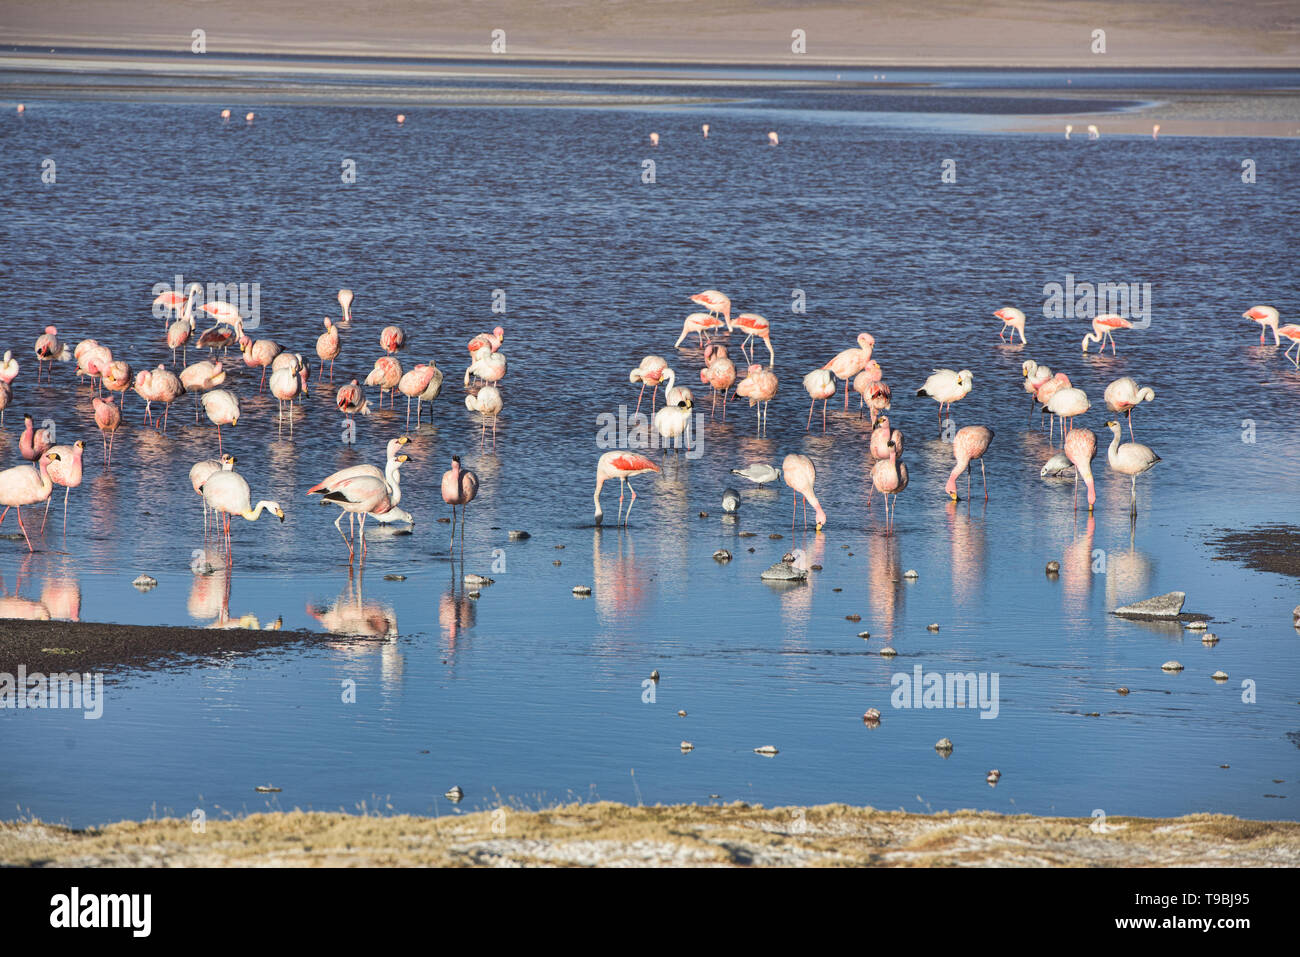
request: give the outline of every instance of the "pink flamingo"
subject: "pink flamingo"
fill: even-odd
[[[762,340],[767,347],[770,359],[769,368],[775,365],[774,353],[770,338],[770,323],[763,317],[754,313],[742,313],[733,321],[727,320],[728,332],[737,327],[747,334],[741,345],[741,350],[743,355],[745,345],[750,343],[756,337]],[[752,347],[748,359],[753,362],[753,352]]]
[[[195,421],[198,422],[199,394],[221,386],[227,377],[221,360],[202,360],[183,368],[179,378],[182,386],[187,392],[194,393]]]
[[[236,460],[235,456],[223,453],[218,460],[204,460],[194,464],[190,471],[190,478],[194,492],[200,497],[203,508],[205,540],[208,534],[208,506],[202,491],[203,486],[210,477],[218,471],[224,470],[228,471],[233,470]]]
[[[711,406],[711,419],[716,407],[717,391],[723,392],[724,412],[723,418],[725,422],[728,391],[735,381],[736,371],[734,363],[728,358],[726,346],[709,344],[704,350],[706,365],[700,372],[701,381],[712,389],[713,402]]]
[[[201,308],[215,319],[214,325],[200,334],[196,344],[200,348],[206,348],[213,352],[218,348],[225,350],[233,342],[237,342],[244,337],[243,321],[238,308],[223,301],[205,302]]]
[[[20,370],[19,362],[13,356],[11,351],[6,350],[3,355],[3,359],[0,359],[0,381],[10,385],[16,378]]]
[[[681,333],[674,345],[675,349],[679,347],[691,332],[697,334],[698,340],[698,345],[703,346],[708,335],[725,326],[725,322],[717,317],[705,312],[696,312],[688,315],[685,319]]]
[[[1261,327],[1259,342],[1262,346],[1265,342],[1265,333],[1268,328],[1272,330],[1276,346],[1280,345],[1279,328],[1280,315],[1278,310],[1272,306],[1259,305],[1249,308],[1242,317],[1257,321]]]
[[[894,515],[896,514],[897,496],[907,487],[909,479],[906,465],[898,460],[899,448],[892,438],[888,444],[889,458],[875,463],[872,469],[871,476],[874,489],[881,492],[884,498],[886,513],[886,529],[892,528]],[[890,505],[890,495],[894,495],[892,512]]]
[[[398,383],[398,390],[408,398],[406,422],[406,428],[409,429],[410,402],[412,398],[417,399],[417,428],[419,424],[419,399],[429,386],[435,374],[439,372],[434,365],[426,364],[418,364],[409,371],[402,375]]]
[[[807,456],[791,453],[784,458],[781,469],[782,477],[785,484],[792,489],[792,528],[794,528],[797,511],[798,497],[802,496],[804,500],[804,525],[805,531],[807,526],[806,511],[808,504],[813,505],[815,512],[815,530],[820,532],[826,523],[827,518],[813,490],[816,476],[816,472],[813,462]]]
[[[335,360],[340,353],[341,348],[339,331],[329,317],[325,317],[323,321],[326,331],[319,336],[316,341],[316,351],[321,363],[319,378],[323,378],[324,364],[327,360],[330,364],[330,383],[332,384]]]
[[[1083,351],[1087,353],[1089,342],[1100,342],[1099,353],[1104,351],[1106,339],[1110,341],[1112,348],[1112,354],[1116,355],[1116,350],[1113,332],[1118,329],[1132,329],[1132,322],[1116,314],[1103,314],[1095,317],[1092,321],[1092,327],[1093,331],[1084,337],[1081,343]]]
[[[1137,382],[1132,377],[1122,377],[1111,382],[1105,389],[1104,400],[1109,410],[1125,415],[1128,420],[1131,438],[1134,438],[1131,422],[1131,413],[1136,406],[1144,401],[1154,401],[1155,392],[1149,387],[1139,388]]]
[[[340,324],[345,327],[350,325],[352,316],[351,311],[351,306],[354,299],[354,295],[352,289],[344,288],[338,292],[337,298],[342,311],[342,315]]]
[[[1065,373],[1057,373],[1051,378],[1041,383],[1035,391],[1035,397],[1041,408],[1045,412],[1055,394],[1063,389],[1072,388],[1069,378]],[[1054,432],[1054,417],[1049,422],[1049,442]]]
[[[778,379],[770,370],[766,370],[759,364],[751,364],[748,368],[746,377],[735,387],[735,396],[749,399],[750,407],[757,406],[759,434],[763,433],[765,427],[767,414],[771,399],[778,393]]]
[[[882,381],[869,384],[866,400],[866,404],[870,412],[873,428],[878,417],[882,412],[890,410],[892,396],[890,386]]]
[[[896,448],[900,455],[903,451],[903,433],[899,430],[891,428],[890,421],[887,416],[882,415],[873,425],[869,443],[869,450],[872,457],[879,460],[888,459],[891,447]]]
[[[871,360],[875,339],[868,333],[862,333],[857,337],[858,347],[843,350],[821,368],[829,370],[838,378],[844,380],[844,409],[847,413],[848,393],[851,380],[865,369]]]
[[[276,501],[262,500],[252,507],[250,490],[246,480],[236,472],[222,469],[211,474],[199,488],[206,505],[220,516],[224,516],[224,534],[228,565],[231,552],[230,520],[232,515],[237,515],[256,523],[264,511],[269,511],[284,522],[285,514]]]
[[[104,463],[106,467],[111,465],[111,453],[116,430],[121,426],[121,412],[111,396],[107,398],[92,397],[94,412],[94,420],[100,431],[104,446]]]
[[[454,549],[456,539],[455,526],[455,508],[461,506],[461,547],[463,553],[464,541],[465,508],[478,494],[479,482],[477,475],[473,471],[461,468],[459,456],[453,456],[451,469],[443,474],[441,482],[441,492],[444,502],[453,506],[451,547]]]
[[[873,359],[867,362],[863,369],[854,376],[852,382],[852,389],[860,395],[860,415],[869,394],[871,386],[882,381],[882,370],[878,362]]]
[[[385,327],[381,332],[380,339],[381,348],[390,355],[394,354],[406,345],[406,334],[402,328],[394,325]]]
[[[689,301],[701,306],[711,315],[722,315],[729,330],[731,326],[730,316],[731,310],[731,300],[723,293],[715,289],[708,289],[689,297]]]
[[[496,326],[492,333],[480,333],[470,340],[467,347],[472,358],[481,348],[487,348],[492,352],[498,352],[504,339],[504,329],[500,326]]]
[[[285,402],[289,404],[289,419],[292,437],[294,415],[293,402],[298,396],[307,394],[307,368],[303,364],[296,374],[287,366],[272,372],[270,386],[271,393],[279,403],[278,423],[282,424],[285,411]]]
[[[108,391],[122,393],[122,409],[124,410],[126,392],[132,387],[133,379],[129,365],[123,360],[114,360],[105,371],[101,379],[101,386]]]
[[[32,415],[24,415],[24,430],[20,438],[20,453],[22,457],[30,462],[36,462],[53,444],[53,435],[49,428],[35,429]]]
[[[440,394],[444,378],[442,371],[437,368],[434,360],[430,359],[428,365],[431,370],[431,373],[428,384],[424,390],[417,398],[417,429],[420,423],[420,415],[421,403],[425,402],[432,403]],[[432,420],[432,407],[431,409],[431,422]]]
[[[209,419],[217,427],[219,442],[219,452],[223,449],[221,431],[222,425],[236,426],[240,415],[240,408],[238,400],[235,394],[225,389],[216,389],[204,393],[201,400],[205,413]]]
[[[968,479],[968,501],[970,497],[970,466],[973,460],[979,459],[984,483],[984,501],[988,501],[987,484],[983,457],[996,433],[988,427],[975,425],[960,428],[954,436],[952,447],[956,464],[948,479],[945,490],[953,501],[958,501],[956,486],[957,477],[964,471]]]
[[[383,397],[385,392],[389,393],[391,409],[393,399],[392,394],[398,387],[402,374],[402,369],[399,360],[390,355],[385,355],[376,360],[374,367],[365,380],[365,386],[378,386],[380,391],[379,408],[383,409]]]
[[[353,379],[350,383],[339,388],[336,394],[336,408],[350,419],[356,414],[369,415],[370,411],[367,399],[357,380]]]
[[[71,488],[80,486],[83,474],[82,457],[85,445],[84,441],[78,440],[73,446],[59,445],[52,447],[47,457],[50,461],[46,472],[53,483],[65,487],[65,496],[63,528],[66,536],[66,524],[68,497]],[[50,499],[48,496],[42,523],[42,534],[47,520]]]
[[[161,429],[165,433],[169,414],[170,404],[186,392],[179,378],[162,364],[151,372],[146,370],[139,373],[136,378],[136,390],[146,401],[146,416],[151,418],[151,405],[154,400],[164,403],[164,421]]]
[[[92,388],[98,391],[98,382],[112,361],[111,350],[92,339],[88,339],[78,344],[74,352],[74,358],[77,364],[77,372],[79,377],[86,376],[90,378]]]
[[[1047,406],[1047,411],[1061,419],[1064,439],[1068,420],[1071,427],[1075,418],[1085,413],[1090,407],[1090,402],[1085,391],[1074,386],[1057,390],[1051,397]]]
[[[993,313],[994,317],[999,318],[1003,324],[999,334],[999,340],[1006,341],[1005,337],[1008,327],[1012,330],[1010,341],[1014,343],[1015,333],[1019,334],[1022,344],[1026,344],[1025,331],[1026,316],[1022,311],[1013,307],[1003,307]]]
[[[652,416],[655,409],[658,388],[667,368],[667,360],[657,355],[648,355],[643,358],[637,367],[632,370],[629,375],[629,383],[642,385],[634,415],[638,414],[646,385],[651,385],[653,389],[652,396]]]
[[[167,346],[173,351],[173,367],[176,363],[176,354],[177,349],[183,349],[182,367],[187,360],[187,345],[195,326],[192,316],[179,318],[167,328]]]
[[[601,526],[604,514],[601,505],[600,495],[604,482],[616,478],[620,481],[620,494],[617,524],[626,525],[637,494],[629,482],[632,477],[652,472],[657,473],[661,471],[659,466],[646,456],[638,453],[620,450],[605,452],[598,461],[594,496],[595,506],[595,525]],[[631,493],[631,499],[625,516],[622,511],[625,489]]]
[[[247,336],[242,336],[239,341],[240,350],[246,365],[251,368],[262,367],[262,374],[258,390],[259,394],[265,385],[267,369],[283,351],[283,347],[271,339],[253,340]]]
[[[167,290],[156,297],[151,304],[156,311],[161,305],[161,318],[163,318],[165,329],[167,325],[167,315],[172,314],[181,317],[183,308],[192,297],[194,291],[197,287],[191,286],[191,295],[175,290]]]
[[[0,472],[0,504],[5,507],[0,516],[1,525],[10,508],[16,508],[19,523],[30,552],[34,551],[21,516],[21,507],[34,505],[49,499],[54,484],[48,473],[48,466],[51,456],[47,454],[40,457],[38,469],[29,465],[22,465]]]
[[[806,426],[806,431],[810,430],[811,418],[817,400],[823,401],[823,432],[826,432],[826,404],[828,399],[836,393],[836,386],[831,371],[825,367],[809,373],[803,379],[804,387],[812,399],[808,419]]]
[[[58,332],[56,326],[50,325],[45,327],[43,334],[36,339],[34,347],[34,352],[38,360],[38,385],[41,378],[41,367],[46,362],[50,363],[48,379],[52,374],[53,362],[58,361],[69,361],[72,357],[69,347],[58,339]]]
[[[1080,476],[1084,479],[1087,488],[1088,510],[1092,512],[1096,498],[1091,463],[1096,454],[1097,440],[1095,433],[1088,429],[1075,428],[1068,431],[1063,444],[1063,449],[1066,456],[1075,468],[1075,483],[1074,502],[1077,511],[1077,487]]]
[[[1024,379],[1023,387],[1025,392],[1031,395],[1030,412],[1029,422],[1032,422],[1032,413],[1038,401],[1037,396],[1037,390],[1053,376],[1048,366],[1038,364],[1033,360],[1026,360],[1022,365],[1022,375]]]
[[[1300,324],[1293,323],[1282,326],[1278,331],[1281,337],[1288,338],[1291,343],[1284,354],[1285,356],[1290,357],[1291,349],[1296,348],[1296,355],[1292,360],[1297,369],[1300,369],[1300,334]]]

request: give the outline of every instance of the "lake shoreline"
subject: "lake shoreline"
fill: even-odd
[[[843,805],[768,808],[738,802],[726,805],[631,806],[603,801],[527,811],[506,807],[434,818],[292,811],[204,821],[200,832],[192,820],[123,821],[84,831],[27,819],[0,823],[0,865],[26,867],[457,866],[897,866],[1292,867],[1300,865],[1300,823],[1250,820],[1205,813],[1173,818],[1114,817],[1104,820],[961,811],[918,814]]]

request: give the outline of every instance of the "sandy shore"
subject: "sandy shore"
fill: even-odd
[[[922,815],[837,805],[766,809],[749,805],[633,807],[607,802],[526,812],[506,808],[438,818],[357,816],[338,813],[272,813],[206,822],[204,833],[195,833],[189,821],[171,819],[114,824],[81,832],[36,821],[0,823],[0,865],[13,866],[856,866],[1155,866],[1295,867],[1300,864],[1300,823],[1247,821],[1228,816],[1201,814],[1172,819],[1110,818],[1100,833],[1091,819],[1041,818],[966,811]]]
[[[757,0],[528,0],[479,0],[471,5],[443,0],[371,0],[363,4],[319,3],[314,0],[214,0],[183,4],[170,0],[43,0],[39,3],[9,4],[0,15],[0,30],[7,43],[49,46],[132,47],[189,53],[194,29],[205,30],[208,52],[309,52],[360,55],[491,56],[494,31],[503,31],[507,57],[698,61],[766,64],[824,62],[922,66],[1293,67],[1300,63],[1300,18],[1294,5],[1263,0],[1152,0],[1139,4],[1113,0],[988,0],[977,5],[959,0],[817,0],[796,4]],[[1093,51],[1093,31],[1106,31],[1105,53]],[[792,51],[794,30],[804,31],[806,53]]]

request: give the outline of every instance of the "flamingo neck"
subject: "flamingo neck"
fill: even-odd
[[[597,477],[595,489],[593,496],[595,504],[595,522],[598,526],[602,523],[603,517],[603,511],[601,505],[600,495],[603,485],[606,480],[605,476],[602,475]]]

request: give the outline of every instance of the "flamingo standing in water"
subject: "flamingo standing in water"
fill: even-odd
[[[620,496],[617,523],[625,526],[637,494],[630,484],[630,478],[651,472],[661,472],[660,467],[649,458],[639,453],[620,450],[605,452],[599,459],[596,471],[596,481],[594,494],[595,510],[595,525],[601,526],[604,514],[601,505],[600,494],[604,483],[608,480],[616,478],[620,481]],[[631,499],[625,516],[622,511],[625,489],[631,493]]]
[[[711,315],[716,316],[721,314],[728,328],[730,328],[731,299],[723,293],[715,289],[708,289],[688,297],[690,301],[702,307]]]
[[[183,349],[182,366],[187,363],[187,345],[195,326],[193,316],[179,318],[167,328],[167,347],[173,351],[173,367],[176,363],[176,350]]]
[[[1300,369],[1300,324],[1291,323],[1283,326],[1278,330],[1281,337],[1288,338],[1291,343],[1284,354],[1289,358],[1292,348],[1296,349],[1296,355],[1292,360],[1297,369]]]
[[[821,368],[829,370],[838,378],[844,380],[844,409],[847,413],[848,392],[851,380],[866,368],[871,359],[875,339],[868,333],[862,333],[857,337],[858,347],[843,350]]]
[[[892,528],[893,518],[896,513],[897,497],[908,485],[909,479],[906,465],[898,460],[900,451],[896,442],[891,438],[888,444],[889,457],[874,464],[871,474],[872,483],[875,490],[880,491],[884,498],[886,514],[886,529]],[[890,495],[894,497],[891,511]]]
[[[1147,446],[1136,442],[1121,443],[1122,429],[1117,420],[1110,420],[1104,424],[1112,431],[1113,438],[1108,450],[1108,462],[1112,470],[1131,476],[1131,505],[1130,514],[1135,517],[1137,513],[1136,488],[1136,476],[1150,469],[1162,459]]]
[[[1066,387],[1058,390],[1052,395],[1047,405],[1047,411],[1061,420],[1063,438],[1067,428],[1067,419],[1072,428],[1074,418],[1085,413],[1090,407],[1090,402],[1084,390],[1074,387]]]
[[[871,455],[878,460],[888,459],[891,447],[897,449],[898,454],[903,454],[903,433],[899,430],[891,428],[890,419],[883,415],[873,425],[869,441],[869,450]]]
[[[648,355],[643,358],[637,367],[632,370],[629,375],[629,383],[642,385],[634,415],[638,414],[646,385],[651,385],[653,389],[652,396],[652,416],[655,409],[658,388],[667,368],[667,360],[657,355]]]
[[[488,384],[500,383],[507,371],[507,359],[504,353],[480,349],[475,355],[473,362],[466,370],[464,378],[464,385],[468,388],[471,377],[476,377]]]
[[[940,369],[929,376],[923,386],[915,392],[917,396],[929,396],[939,403],[939,419],[942,423],[944,412],[944,407],[946,404],[950,415],[952,403],[965,397],[971,390],[973,383],[972,373],[968,370],[954,371],[950,369]]]
[[[1131,421],[1131,414],[1134,408],[1143,401],[1154,401],[1155,392],[1149,387],[1139,388],[1137,382],[1132,377],[1122,377],[1111,382],[1105,389],[1104,400],[1109,410],[1125,415],[1128,421],[1131,439],[1133,436]]]
[[[338,293],[337,298],[342,311],[342,315],[340,323],[345,328],[349,326],[352,318],[351,307],[354,299],[354,295],[352,290],[348,288],[342,288]]]
[[[702,312],[696,312],[688,315],[685,319],[681,333],[678,339],[674,344],[675,348],[679,347],[691,332],[697,334],[699,346],[704,346],[708,334],[725,327],[724,321],[708,313]]]
[[[36,339],[34,346],[34,352],[38,360],[38,385],[41,378],[41,367],[46,362],[51,363],[47,379],[52,376],[53,362],[58,361],[71,361],[72,355],[70,348],[58,339],[58,332],[56,326],[50,325],[45,327],[43,334]]]
[[[1089,343],[1094,342],[1100,343],[1099,353],[1104,351],[1105,342],[1109,339],[1112,349],[1112,355],[1117,354],[1113,334],[1116,329],[1129,329],[1133,327],[1130,321],[1116,314],[1104,314],[1095,317],[1092,321],[1092,327],[1093,331],[1084,337],[1081,343],[1083,352],[1087,352]]]
[[[156,420],[152,420],[151,407],[153,401],[161,401],[164,405],[164,419],[161,429],[165,434],[169,414],[170,404],[185,393],[185,389],[178,377],[166,369],[165,365],[161,364],[152,371],[144,370],[136,375],[135,391],[146,401],[146,417],[156,426]]]
[[[775,397],[778,389],[778,379],[770,370],[766,370],[759,364],[751,364],[748,368],[746,377],[735,387],[735,396],[748,398],[750,406],[757,406],[759,431],[761,435],[765,428],[767,412],[771,399]]]
[[[336,394],[336,408],[350,420],[354,414],[369,415],[370,411],[367,399],[357,380],[353,379],[350,383],[339,388]]]
[[[419,424],[419,407],[420,397],[428,388],[432,379],[436,375],[440,378],[441,374],[433,364],[418,364],[402,375],[398,383],[398,390],[408,398],[406,421],[406,428],[409,429],[409,423],[410,403],[412,398],[417,399],[417,428]]]
[[[53,435],[49,428],[35,429],[32,415],[24,415],[24,430],[20,438],[20,453],[22,457],[30,462],[36,462],[53,444]]]
[[[13,356],[11,351],[6,350],[3,355],[3,359],[0,359],[0,381],[10,385],[15,380],[20,370],[19,363]]]
[[[200,348],[206,348],[213,352],[218,348],[225,350],[233,342],[237,342],[244,338],[243,318],[237,307],[220,300],[203,303],[201,309],[209,314],[214,320],[214,325],[200,334],[196,344]]]
[[[1096,435],[1089,429],[1075,429],[1068,431],[1063,444],[1063,452],[1075,469],[1074,500],[1077,511],[1077,487],[1080,476],[1084,481],[1087,489],[1088,509],[1092,513],[1096,497],[1091,463],[1096,454],[1097,442]]]
[[[866,396],[866,404],[870,414],[872,426],[876,423],[877,418],[882,412],[890,410],[892,396],[890,386],[883,382],[873,382],[868,384]]]
[[[431,404],[440,394],[444,379],[442,371],[437,368],[434,360],[430,359],[428,365],[431,370],[428,384],[422,393],[417,396],[417,430],[420,423],[420,417],[421,403],[427,402]],[[431,423],[432,421],[432,407],[431,409]]]
[[[1044,413],[1048,408],[1052,399],[1057,392],[1072,387],[1068,376],[1064,373],[1057,373],[1049,379],[1041,383],[1034,392],[1036,400]],[[1049,441],[1051,441],[1054,431],[1055,416],[1049,422]]]
[[[246,366],[253,368],[262,367],[262,373],[258,390],[259,394],[265,386],[267,369],[283,351],[283,347],[272,339],[254,340],[244,335],[239,341],[239,346]]]
[[[983,456],[996,433],[988,427],[975,425],[963,427],[956,432],[953,441],[953,453],[956,463],[948,479],[945,490],[953,501],[957,501],[956,479],[964,471],[968,476],[968,501],[970,497],[970,464],[976,459],[980,460],[984,491],[984,501],[988,501],[987,482],[984,467]]]
[[[380,339],[381,346],[387,354],[392,355],[402,349],[406,343],[406,332],[399,326],[394,325],[385,327],[381,332]]]
[[[453,507],[451,548],[454,548],[456,539],[455,522],[455,508],[461,506],[461,548],[463,553],[464,537],[465,507],[476,498],[479,487],[478,477],[473,471],[461,468],[459,456],[453,456],[451,469],[443,474],[441,482],[441,493],[445,502]]]
[[[111,396],[107,398],[92,397],[95,423],[100,430],[104,446],[104,463],[106,467],[111,465],[111,453],[116,430],[120,427],[121,419],[121,412]]]
[[[323,321],[326,331],[319,336],[316,341],[316,351],[321,363],[319,378],[323,378],[324,364],[327,360],[330,364],[330,379],[331,385],[334,371],[334,361],[338,357],[341,348],[339,332],[330,318],[326,316]]]
[[[770,337],[770,323],[763,317],[754,313],[741,313],[733,322],[729,320],[727,324],[729,332],[734,328],[739,328],[746,333],[746,339],[742,341],[741,350],[743,355],[745,345],[750,343],[756,337],[762,340],[768,349],[770,361],[769,368],[775,365],[774,353]],[[753,363],[753,350],[751,345],[751,350],[748,356],[749,360]]]
[[[1243,318],[1247,318],[1259,323],[1261,328],[1259,342],[1262,346],[1265,342],[1265,330],[1272,329],[1275,346],[1280,345],[1279,328],[1280,315],[1276,308],[1264,305],[1258,305],[1250,308],[1243,314]]]
[[[492,333],[480,333],[470,340],[467,347],[472,358],[481,349],[486,347],[492,352],[498,352],[504,339],[504,329],[500,326],[496,326]]]
[[[1032,413],[1037,402],[1037,392],[1040,386],[1053,377],[1050,368],[1044,365],[1040,365],[1033,360],[1026,360],[1022,365],[1022,373],[1024,380],[1023,389],[1031,396],[1030,411],[1030,422],[1032,422]]]
[[[204,460],[194,464],[190,471],[190,478],[194,491],[200,498],[203,507],[205,540],[208,534],[208,507],[207,502],[203,495],[202,488],[207,479],[220,470],[232,471],[237,460],[234,455],[226,454],[221,454],[220,458],[215,460]]]
[[[80,486],[83,477],[82,458],[85,445],[84,441],[79,440],[71,446],[61,445],[54,446],[50,449],[48,471],[49,477],[54,484],[65,487],[65,495],[63,528],[66,536],[66,525],[68,496],[71,488]],[[48,514],[50,498],[47,497],[42,523],[42,533]]]
[[[29,465],[20,465],[0,472],[0,504],[5,507],[0,516],[1,525],[10,508],[16,508],[19,523],[30,552],[34,551],[21,516],[21,507],[33,505],[48,500],[54,485],[48,473],[48,467],[52,458],[57,458],[57,452],[40,456],[39,469]]]
[[[830,370],[826,368],[822,368],[809,373],[803,378],[803,385],[811,398],[810,409],[805,431],[810,429],[812,415],[816,401],[821,400],[823,404],[823,432],[826,432],[826,404],[829,398],[835,394],[836,388],[833,376]]]
[[[240,415],[240,407],[238,399],[234,393],[225,389],[216,389],[204,393],[201,400],[205,413],[209,419],[217,427],[219,442],[219,452],[223,449],[221,431],[222,425],[236,426]]]
[[[392,393],[396,390],[401,380],[402,372],[400,361],[389,354],[376,359],[374,367],[365,380],[365,386],[378,386],[380,391],[379,408],[383,409],[383,397],[385,392],[389,393],[391,409],[393,401]]]
[[[199,393],[205,392],[223,384],[227,377],[221,360],[212,361],[202,360],[184,368],[179,377],[181,384],[187,392],[195,394],[195,421],[198,422]]]
[[[865,406],[872,385],[882,381],[882,370],[878,361],[872,359],[867,362],[863,369],[854,376],[852,383],[852,389],[860,395],[860,417],[861,409]]]
[[[734,364],[729,358],[725,346],[711,344],[705,347],[705,356],[706,366],[700,372],[701,381],[712,389],[711,419],[716,407],[717,392],[722,391],[724,400],[724,411],[723,418],[725,422],[728,390],[735,381],[736,373]]]
[[[285,403],[288,403],[288,415],[292,438],[294,417],[293,401],[301,395],[307,394],[307,367],[302,364],[295,373],[291,367],[282,367],[271,374],[270,391],[279,403],[278,423],[282,425],[285,412]]]
[[[816,470],[810,458],[801,454],[791,453],[784,458],[781,468],[781,472],[784,483],[792,489],[792,528],[794,527],[799,495],[804,499],[804,525],[805,531],[807,526],[806,511],[808,504],[812,505],[815,511],[815,530],[820,532],[828,520],[814,492]]]
[[[123,360],[114,360],[105,371],[101,379],[101,386],[108,391],[120,393],[122,397],[121,401],[123,411],[127,391],[132,387],[133,379],[129,365]]]
[[[251,522],[257,522],[264,511],[269,511],[284,522],[286,515],[276,501],[261,500],[254,507],[251,503],[251,493],[247,482],[238,472],[222,470],[212,473],[199,488],[206,506],[223,518],[227,563],[230,564],[231,548],[230,519],[234,515],[238,515]]]
[[[1003,307],[992,314],[1002,321],[1003,325],[999,333],[1000,340],[1006,341],[1004,337],[1009,327],[1012,331],[1010,342],[1014,342],[1015,333],[1019,334],[1022,344],[1026,343],[1024,330],[1026,319],[1025,314],[1019,309],[1012,307]]]
[[[340,507],[341,511],[334,523],[348,546],[350,563],[355,556],[352,540],[342,534],[340,522],[344,514],[349,514],[350,528],[356,515],[360,515],[361,556],[363,561],[367,550],[364,528],[366,517],[374,517],[378,522],[395,521],[413,521],[413,516],[397,507],[401,497],[399,467],[410,458],[404,454],[400,454],[389,461],[384,477],[379,478],[366,474],[357,475],[334,482],[322,496],[321,505],[332,504]]]
[[[471,393],[466,396],[465,402],[467,409],[480,413],[482,419],[481,440],[481,449],[485,448],[486,427],[488,416],[492,418],[494,439],[493,446],[495,451],[496,445],[497,420],[503,405],[501,393],[495,386],[484,385],[475,393]]]

